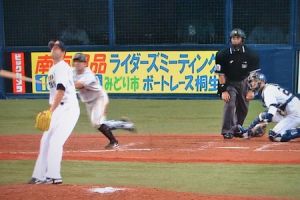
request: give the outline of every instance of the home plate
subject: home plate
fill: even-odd
[[[106,187],[102,188],[94,188],[90,189],[91,192],[103,194],[112,193],[119,191],[123,191],[127,189],[125,188],[117,188],[109,187]]]
[[[226,146],[228,147],[224,146],[226,147],[217,147],[215,148],[224,149],[248,149],[251,147],[245,147],[231,146]]]

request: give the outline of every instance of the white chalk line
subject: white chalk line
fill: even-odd
[[[125,151],[123,152],[128,151],[149,151],[153,150],[149,148],[133,149],[126,149],[118,148],[120,149],[103,150],[78,150],[64,151],[65,154],[74,153],[101,153],[110,152]],[[27,152],[21,151],[19,152],[0,152],[0,154],[36,154],[40,152],[35,151],[37,152]]]
[[[130,143],[128,144],[120,145],[120,149],[113,149],[107,150],[103,149],[97,150],[70,150],[64,151],[65,154],[80,153],[98,153],[113,152],[140,151],[147,151],[147,152],[156,150],[157,151],[161,150],[163,148],[129,148],[137,145],[144,144],[142,143]],[[186,152],[194,152],[207,150],[214,149],[219,149],[238,150],[247,150],[251,149],[251,147],[241,146],[216,146],[214,145],[219,143],[215,142],[207,142],[207,143],[197,148],[186,148],[174,149],[175,151]],[[276,146],[285,145],[282,143],[271,143],[269,144],[265,144],[253,150],[253,151],[258,152],[300,152],[300,150],[288,149],[271,149],[271,148]],[[39,152],[37,151],[16,151],[14,152],[0,152],[0,154],[28,154],[28,155],[32,154],[36,154]],[[172,147],[169,148],[172,150]]]
[[[265,144],[260,147],[255,149],[254,151],[263,151],[272,150],[270,148],[272,147],[281,145],[281,143],[271,143],[269,144]]]
[[[207,142],[207,144],[203,145],[198,148],[186,148],[176,149],[176,151],[190,152],[201,151],[206,150],[211,147],[214,147],[212,146],[216,143],[214,142]]]
[[[246,147],[234,146],[226,146],[222,147],[217,147],[215,148],[222,149],[250,149],[250,147]]]
[[[267,150],[262,150],[258,152],[300,152],[300,150],[286,149],[285,150],[281,149],[275,149],[271,150],[270,148],[270,150],[266,149]]]

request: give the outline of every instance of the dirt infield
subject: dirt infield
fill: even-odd
[[[235,163],[273,163],[300,164],[300,140],[287,143],[270,143],[267,138],[241,139],[236,139],[225,141],[221,136],[215,135],[152,135],[122,135],[118,137],[120,144],[120,150],[105,150],[104,147],[107,141],[100,135],[78,135],[74,134],[67,142],[64,149],[64,160],[71,160],[121,161],[156,162],[212,162]],[[0,186],[0,199],[8,199],[12,200],[21,199],[30,199],[34,200],[51,199],[70,199],[74,200],[79,199],[95,199],[108,200],[112,199],[133,200],[147,199],[166,200],[176,199],[185,200],[195,199],[204,200],[208,200],[212,199],[217,200],[271,200],[277,198],[261,197],[254,197],[211,195],[206,195],[169,191],[158,189],[134,188],[128,188],[124,191],[120,191],[109,194],[97,194],[88,190],[96,186],[87,186],[65,185],[58,186],[48,185],[7,185],[5,186]],[[38,153],[41,135],[20,135],[16,136],[0,136],[0,160],[35,160]]]
[[[119,150],[106,150],[102,147],[108,142],[100,135],[75,135],[70,138],[65,146],[64,160],[88,160],[111,161],[128,161],[151,162],[217,162],[240,163],[273,163],[300,164],[300,140],[296,140],[288,143],[271,143],[266,137],[260,138],[254,138],[250,140],[246,139],[236,139],[225,141],[221,136],[215,135],[122,135],[118,137],[121,146]],[[0,136],[0,160],[19,160],[36,159],[39,148],[39,143],[41,135],[20,135],[16,136]]]
[[[191,193],[177,192],[163,190],[157,189],[135,188],[127,188],[123,191],[119,191],[112,193],[105,194],[93,193],[89,190],[92,188],[95,188],[95,186],[87,186],[65,185],[53,186],[55,185],[15,185],[11,186],[0,186],[0,200],[17,200],[21,199],[40,200],[58,199],[70,200],[68,199],[77,200],[81,200],[85,199],[94,200],[113,200],[117,199],[124,200],[146,200],[150,199],[161,200],[172,200],[176,199],[185,200],[275,200],[280,198],[256,197],[230,196],[212,195],[203,195]]]

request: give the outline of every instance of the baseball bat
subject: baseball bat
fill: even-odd
[[[1,69],[0,72],[0,77],[2,77],[12,79],[20,79],[27,82],[33,82],[33,79],[29,77],[24,76],[20,76],[15,73],[13,73],[13,72]],[[42,84],[42,82],[37,80],[35,82],[39,84]]]

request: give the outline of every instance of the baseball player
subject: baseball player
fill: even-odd
[[[248,112],[249,101],[255,96],[251,90],[248,90],[247,83],[247,78],[250,73],[254,72],[259,69],[259,59],[256,53],[244,45],[246,37],[245,32],[238,28],[232,30],[230,34],[230,38],[231,46],[218,52],[216,56],[216,63],[215,72],[219,74],[218,93],[225,103],[224,107],[223,120],[222,128],[221,133],[225,139],[231,139],[235,136],[232,128],[239,124],[243,124]]]
[[[269,131],[269,140],[276,142],[287,142],[293,139],[300,137],[300,100],[290,92],[282,88],[278,85],[274,84],[267,84],[265,76],[261,73],[256,72],[248,77],[248,82],[250,89],[256,92],[261,94],[262,99],[264,106],[268,109],[264,112],[260,113],[258,117],[254,120],[248,128],[243,131],[245,137],[251,137],[254,132],[249,130],[253,130],[256,127],[264,127],[268,122],[273,122],[277,123],[273,129]]]
[[[62,179],[60,171],[64,144],[70,135],[78,120],[80,111],[73,79],[73,70],[64,60],[64,58],[66,51],[65,47],[62,41],[56,40],[58,41],[50,41],[48,45],[50,49],[54,65],[50,68],[48,76],[48,87],[50,91],[49,100],[51,116],[52,115],[49,129],[43,133],[40,144],[40,151],[33,171],[32,178],[29,182],[29,184],[62,184]]]
[[[99,83],[98,79],[92,71],[87,67],[87,63],[86,56],[81,53],[76,53],[73,58],[74,74],[75,87],[79,90],[79,96],[82,102],[85,103],[87,111],[91,121],[92,125],[96,128],[109,140],[109,144],[104,147],[107,149],[115,149],[119,147],[117,139],[113,136],[112,130],[118,129],[122,129],[130,131],[135,131],[134,124],[127,120],[119,120],[121,121],[113,120],[106,120],[106,111],[109,100],[107,93],[104,90]]]

